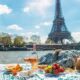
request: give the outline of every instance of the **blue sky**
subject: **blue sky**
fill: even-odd
[[[48,34],[49,34],[52,27],[52,21],[54,20],[55,8],[55,0],[0,0],[0,32],[6,32],[11,34],[15,34],[22,35],[31,36],[32,34],[36,34],[42,36],[42,39],[46,38]],[[78,38],[76,39],[80,40],[80,12],[80,0],[61,0],[62,13],[65,19],[65,22],[68,29],[71,33],[73,37]]]

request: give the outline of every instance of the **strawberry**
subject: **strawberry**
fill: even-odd
[[[57,75],[59,74],[59,72],[56,68],[56,70],[54,70],[54,74]]]
[[[56,68],[56,66],[53,65],[52,68],[54,71]]]
[[[59,68],[59,72],[64,72],[64,68],[60,67],[62,68]]]
[[[60,66],[59,64],[53,64],[53,67],[54,65],[57,70],[58,68],[59,70]]]

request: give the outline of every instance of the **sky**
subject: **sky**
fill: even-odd
[[[15,34],[29,37],[30,36],[35,34],[41,36],[42,41],[46,41],[45,40],[50,32],[52,27],[53,22],[55,14],[55,1],[57,0],[0,0],[0,32],[5,32],[11,34]],[[71,35],[77,40],[75,41],[80,41],[80,0],[61,0],[62,14],[64,16],[66,25],[68,29],[71,33]]]

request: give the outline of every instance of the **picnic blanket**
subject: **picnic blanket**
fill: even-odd
[[[29,76],[19,75],[19,74],[16,76],[14,76],[11,74],[8,75],[4,74],[4,72],[6,65],[4,64],[0,64],[0,80],[80,80],[80,73],[76,72],[77,73],[64,73],[58,76],[52,75],[47,74],[47,75],[43,73],[45,72],[38,70],[33,73],[33,75]],[[23,64],[19,64],[24,68],[24,72],[25,70],[29,70],[30,69],[30,65]],[[15,65],[15,64],[14,63],[14,65]],[[22,72],[23,72],[23,71],[22,70]],[[20,71],[20,73],[21,73],[21,72]]]

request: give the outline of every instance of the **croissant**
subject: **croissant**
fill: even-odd
[[[78,59],[77,57],[76,64],[76,70],[80,71],[80,56]]]

